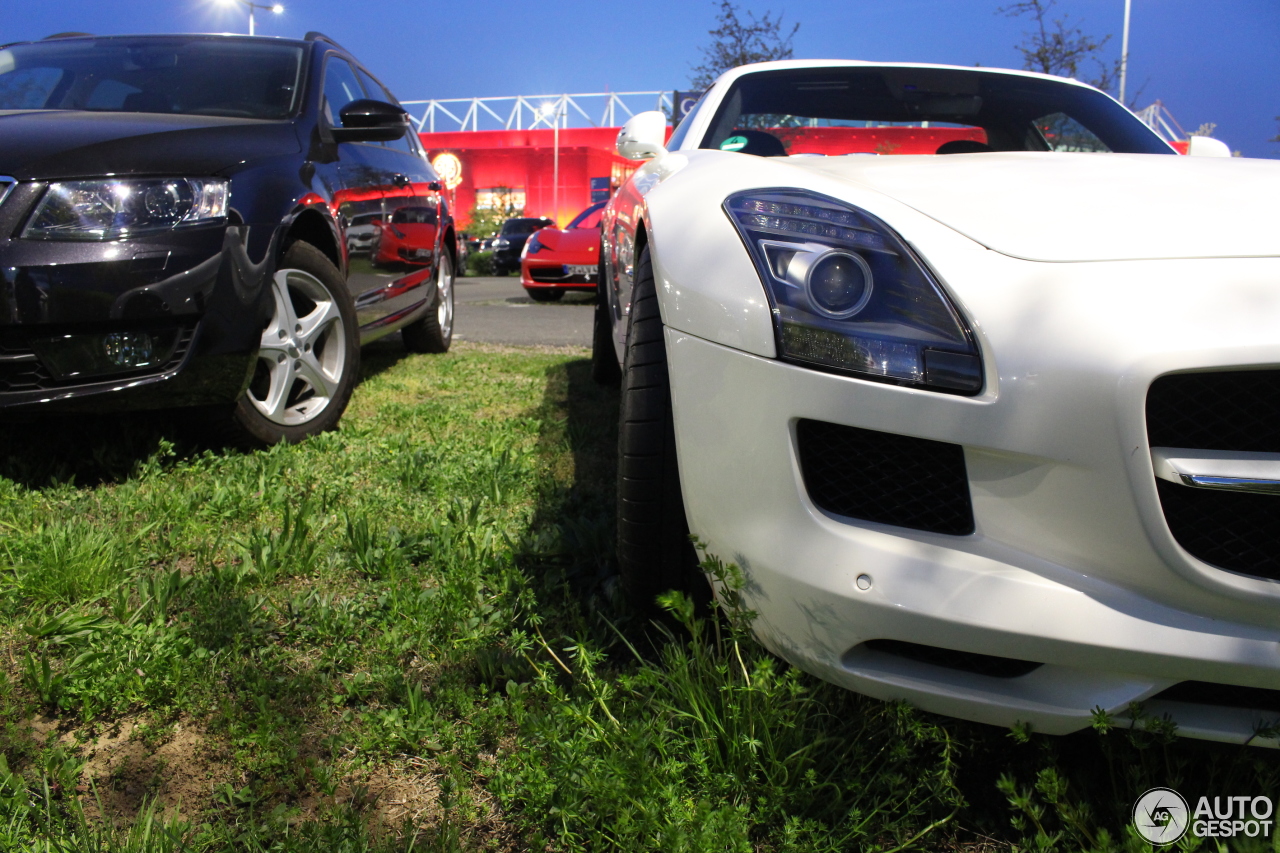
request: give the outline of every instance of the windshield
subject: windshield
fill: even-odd
[[[888,67],[884,68],[808,68],[744,75],[730,89],[700,146],[763,156],[871,154],[942,154],[996,151],[1053,151],[1175,154],[1173,150],[1129,112],[1099,91],[1068,83],[1018,75],[956,69]]]
[[[506,221],[502,228],[502,234],[507,235],[527,235],[539,230],[549,224],[549,220],[537,219],[512,219]]]
[[[600,227],[601,212],[607,203],[601,202],[587,208],[571,221],[566,230],[571,229],[587,229]]]
[[[283,119],[293,111],[299,88],[303,50],[295,45],[226,37],[149,37],[139,38],[71,39],[16,45],[0,50],[0,109],[17,110],[45,109],[169,113],[272,119]]]

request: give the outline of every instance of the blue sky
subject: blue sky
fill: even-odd
[[[286,14],[257,13],[259,34],[298,37],[310,30],[321,30],[355,53],[404,100],[434,98],[685,88],[715,20],[716,4],[709,0],[652,0],[639,4],[577,0],[550,3],[471,0],[465,3],[415,2],[408,0],[285,0]],[[1267,141],[1280,131],[1280,2],[1273,0],[1132,0],[1129,93],[1141,89],[1140,106],[1159,97],[1186,130],[1216,121],[1218,137],[1247,156],[1280,158],[1280,144]],[[1001,0],[744,0],[742,9],[779,12],[802,25],[794,44],[796,57],[916,61],[1020,67],[1016,46],[1031,22],[995,14]],[[209,0],[59,0],[36,0],[6,14],[0,41],[15,41],[70,30],[100,33],[248,31],[245,11]],[[1118,58],[1124,0],[1060,0],[1055,13],[1066,14],[1095,36],[1114,34],[1108,47]]]

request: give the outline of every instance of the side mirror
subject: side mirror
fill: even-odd
[[[401,108],[386,102],[369,99],[360,99],[348,103],[340,112],[341,127],[336,127],[331,130],[334,140],[340,142],[373,141],[392,141],[403,137],[409,127],[408,113]]]
[[[1188,156],[1215,157],[1232,157],[1229,146],[1221,140],[1205,136],[1191,136],[1189,140]]]
[[[624,124],[617,137],[617,152],[625,158],[632,160],[644,160],[653,158],[665,153],[666,128],[667,122],[665,114],[660,111],[647,111],[635,115]]]

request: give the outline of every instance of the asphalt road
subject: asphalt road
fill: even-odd
[[[529,299],[519,282],[519,275],[503,277],[460,277],[455,280],[455,309],[454,340],[514,345],[591,346],[594,293],[568,292],[560,302],[536,303]]]

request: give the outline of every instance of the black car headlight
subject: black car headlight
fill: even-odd
[[[902,239],[877,218],[853,206],[810,192],[792,189],[751,190],[729,196],[723,206],[747,245],[770,299],[780,359],[809,366],[954,393],[977,394],[983,385],[981,358],[972,334],[939,284]]]
[[[113,179],[60,182],[50,184],[22,234],[26,238],[54,240],[107,241],[188,226],[226,221],[229,182],[219,179],[168,178],[164,179]]]

